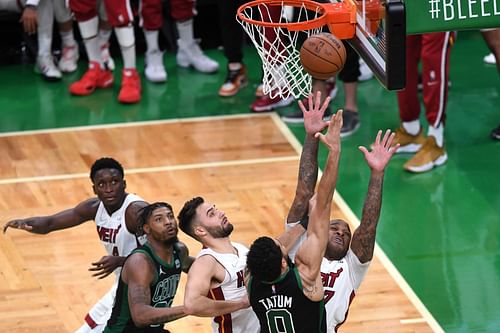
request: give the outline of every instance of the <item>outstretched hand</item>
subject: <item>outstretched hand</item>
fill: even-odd
[[[331,98],[328,96],[322,104],[321,101],[321,92],[318,91],[314,97],[314,94],[310,94],[308,98],[308,108],[307,110],[302,101],[298,102],[299,107],[303,113],[304,122],[304,126],[307,134],[314,135],[318,132],[320,132],[328,126],[330,122],[325,122],[323,119],[324,114],[329,104]]]
[[[18,219],[16,220],[12,220],[6,223],[3,228],[3,233],[5,233],[9,227],[12,228],[24,230],[30,232],[34,229],[33,228],[28,222],[30,221],[26,219]]]
[[[360,146],[359,149],[364,155],[366,161],[368,165],[372,171],[383,172],[389,161],[395,152],[399,148],[399,144],[392,146],[393,140],[396,134],[390,130],[386,131],[384,136],[381,140],[382,130],[379,130],[377,134],[375,142],[372,146],[372,150],[370,152],[365,146]]]
[[[106,277],[112,273],[115,269],[123,265],[124,258],[119,256],[104,256],[98,261],[90,264],[94,267],[89,268],[89,271],[97,272],[91,275],[98,278],[102,279]]]
[[[327,133],[325,134],[318,132],[315,135],[315,137],[320,139],[328,148],[330,151],[335,150],[340,150],[340,132],[343,124],[343,120],[342,116],[343,112],[342,110],[338,110],[336,114],[332,116],[331,120],[330,120]]]

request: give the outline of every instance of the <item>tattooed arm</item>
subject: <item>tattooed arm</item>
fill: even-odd
[[[184,306],[178,306],[163,308],[156,308],[151,306],[151,300],[150,285],[154,279],[155,275],[155,269],[149,259],[143,254],[139,253],[135,253],[128,258],[123,268],[122,277],[123,281],[128,284],[128,298],[130,310],[133,322],[136,326],[141,327],[153,324],[160,324],[176,320],[185,316]]]
[[[304,115],[304,126],[306,131],[306,135],[302,150],[300,159],[298,179],[295,196],[287,218],[287,223],[295,223],[304,217],[308,211],[308,204],[314,193],[318,175],[318,163],[317,161],[319,141],[315,136],[316,133],[321,131],[328,126],[328,122],[323,121],[324,113],[328,105],[329,100],[322,105],[320,104],[321,94],[310,95],[308,101],[308,109],[306,109],[303,103],[299,100],[299,106]],[[325,81],[318,81],[319,84]]]
[[[368,190],[363,209],[361,223],[354,233],[352,239],[351,248],[362,264],[372,259],[374,250],[376,231],[381,209],[382,193],[383,181],[385,168],[393,154],[397,150],[398,145],[392,147],[392,142],[395,134],[387,130],[382,140],[381,139],[382,130],[378,132],[372,151],[370,152],[364,147],[359,148],[363,153],[367,163],[371,170],[371,175]]]

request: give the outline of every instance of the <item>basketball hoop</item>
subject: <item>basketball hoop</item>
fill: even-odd
[[[329,30],[340,39],[349,39],[354,36],[356,23],[356,9],[354,4],[350,1],[323,4],[308,0],[254,0],[239,7],[237,13],[237,20],[243,27],[253,42],[262,61],[264,93],[273,98],[277,97],[286,98],[290,96],[297,98],[308,96],[311,91],[312,81],[311,76],[304,71],[300,62],[300,45],[305,39],[322,31],[323,26],[328,26]],[[288,9],[292,9],[296,12],[293,20],[287,15]]]

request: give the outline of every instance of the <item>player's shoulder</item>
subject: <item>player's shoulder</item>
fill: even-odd
[[[90,219],[94,219],[97,213],[98,208],[101,201],[96,197],[94,197],[83,201],[78,204],[74,209],[77,214],[86,218],[90,220]]]

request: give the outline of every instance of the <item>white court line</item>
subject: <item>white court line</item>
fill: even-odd
[[[266,158],[222,161],[201,163],[185,164],[160,166],[156,167],[138,168],[126,169],[126,175],[159,172],[174,171],[194,169],[222,167],[255,164],[273,163],[291,161],[297,161],[300,157],[295,155],[289,156]],[[65,174],[46,176],[27,177],[6,179],[0,180],[0,185],[34,182],[75,179],[89,177],[89,173],[75,173],[73,174]]]
[[[384,267],[392,277],[410,301],[420,313],[423,317],[422,320],[426,321],[433,331],[437,333],[443,333],[445,332],[405,280],[378,244],[376,242],[375,247],[375,255],[381,262]],[[334,203],[337,205],[347,218],[354,226],[356,228],[359,226],[360,222],[357,216],[352,211],[337,191],[335,191],[333,199]],[[287,126],[281,121],[280,117],[274,114],[271,117],[283,134],[290,142],[299,155],[301,153],[302,147],[296,138]],[[318,174],[321,178],[321,169]]]
[[[58,128],[36,130],[24,131],[17,131],[0,133],[0,137],[32,135],[41,134],[57,133],[77,131],[92,130],[116,128],[121,128],[154,125],[176,123],[183,123],[207,121],[215,121],[233,119],[254,118],[269,117],[270,114],[239,114],[235,115],[207,116],[205,117],[179,118],[160,120],[143,121],[126,123],[117,123],[97,125],[81,126]]]
[[[410,324],[423,323],[427,321],[423,318],[413,318],[411,319],[401,319],[400,322],[403,325]]]

